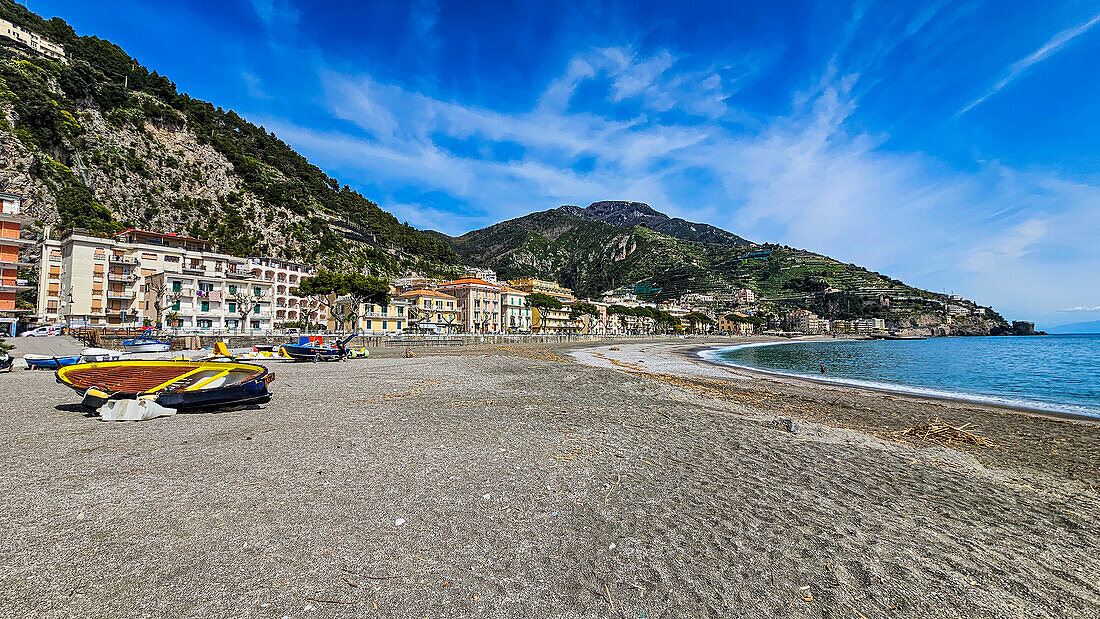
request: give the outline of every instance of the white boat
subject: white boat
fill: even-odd
[[[126,351],[122,351],[100,348],[91,347],[84,349],[81,353],[81,361],[86,363],[91,362],[98,362],[120,360],[129,358],[131,353]]]
[[[170,342],[167,340],[160,340],[148,337],[141,337],[124,341],[123,346],[126,350],[132,353],[145,353],[166,352],[170,350]]]

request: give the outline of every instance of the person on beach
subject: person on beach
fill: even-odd
[[[823,363],[821,363],[820,366],[820,372],[821,374],[825,374],[826,373],[826,369]]]

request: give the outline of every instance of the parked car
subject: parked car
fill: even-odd
[[[62,328],[58,325],[44,325],[26,331],[21,334],[22,337],[39,337],[56,336],[61,334]]]

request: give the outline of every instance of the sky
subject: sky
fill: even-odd
[[[962,295],[1014,319],[1034,320],[1042,327],[1100,318],[1100,18],[1100,2],[923,1],[839,2],[479,2],[319,0],[100,0],[28,0],[27,7],[46,17],[60,16],[82,34],[106,38],[175,82],[180,90],[236,112],[273,132],[328,173],[416,227],[458,234],[538,210],[616,199],[643,201],[670,215],[717,225],[753,241],[789,244],[862,265],[925,289]]]

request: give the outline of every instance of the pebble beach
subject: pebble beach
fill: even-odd
[[[104,423],[76,405],[76,396],[43,371],[0,374],[0,494],[0,616],[462,617],[1100,617],[1100,428],[1086,421],[771,378],[703,363],[691,354],[706,342],[666,341],[419,350],[412,359],[393,351],[342,363],[272,363],[274,400],[263,407],[125,423]],[[994,446],[913,439],[898,431],[934,420],[966,427]]]

